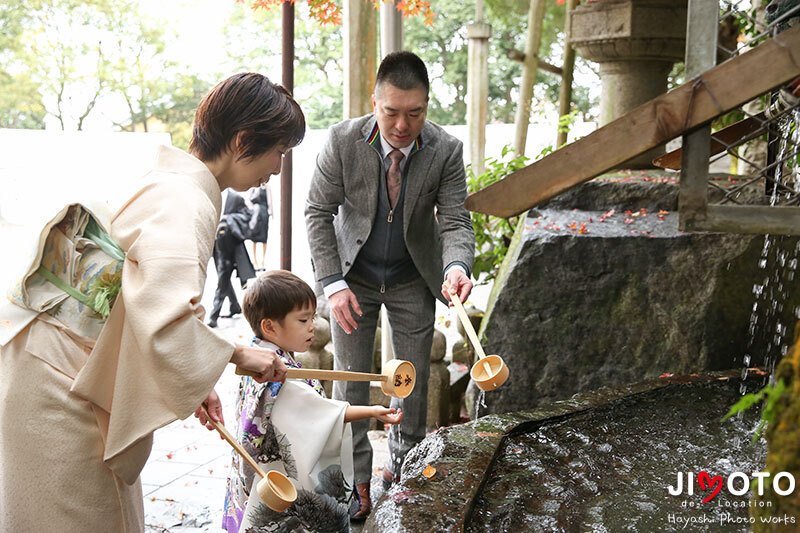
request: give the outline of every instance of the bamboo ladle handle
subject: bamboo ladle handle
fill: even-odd
[[[355,381],[386,381],[388,376],[381,374],[374,374],[358,372],[314,369],[288,368],[286,374],[287,379],[307,379],[330,380]],[[259,374],[237,367],[235,371],[237,375],[243,375],[253,377],[259,377]]]
[[[266,474],[256,461],[252,457],[241,445],[227,430],[224,425],[223,425],[211,418],[206,405],[202,403],[201,408],[212,425],[220,434],[235,450],[259,475],[262,479],[266,479]]]
[[[455,290],[451,285],[447,284],[447,289],[451,297],[451,301],[473,346],[479,358],[480,359],[484,359],[486,355],[469,318],[458,295]],[[491,367],[485,360],[483,364],[488,377],[493,375]]]
[[[220,434],[234,449],[254,470],[261,477],[256,486],[257,495],[267,507],[277,512],[283,512],[296,501],[297,491],[290,479],[280,471],[272,470],[266,473],[255,460],[227,430],[223,425],[212,419],[205,404],[200,407],[212,425]]]
[[[287,368],[286,378],[292,378],[349,381],[371,382],[373,381],[380,382],[381,391],[388,396],[400,399],[407,397],[413,391],[416,380],[416,372],[414,366],[411,362],[397,359],[393,359],[384,363],[381,374],[347,371],[317,369]],[[257,377],[260,375],[238,367],[235,374]]]

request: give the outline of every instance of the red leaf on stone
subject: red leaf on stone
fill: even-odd
[[[409,502],[413,493],[411,490],[404,490],[391,494],[391,499],[392,497],[393,502],[399,505]]]
[[[606,219],[611,217],[615,214],[615,210],[611,209],[603,214],[600,218],[600,222],[605,222]]]

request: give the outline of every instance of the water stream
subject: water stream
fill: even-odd
[[[762,365],[770,376],[774,373],[776,363],[787,353],[791,339],[787,339],[787,324],[783,324],[778,317],[782,313],[787,300],[787,291],[795,277],[800,251],[800,242],[786,236],[775,236],[767,234],[764,239],[764,243],[758,265],[763,277],[762,282],[753,286],[754,301],[749,323],[749,345],[743,360],[742,380],[747,379],[749,365],[755,361]],[[796,109],[779,120],[778,129],[780,133],[774,178],[775,182],[770,198],[770,206],[774,207],[780,202],[787,203],[793,200],[800,191],[800,167],[797,163],[797,154],[800,147],[800,110]],[[759,335],[764,335],[766,343],[764,357],[753,357],[753,347]],[[794,308],[794,317],[800,320],[800,308]]]

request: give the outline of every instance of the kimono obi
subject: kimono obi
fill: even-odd
[[[30,311],[35,315],[45,312],[77,336],[96,340],[105,323],[121,286],[122,269],[125,256],[124,252],[110,237],[97,217],[86,207],[80,204],[71,204],[63,209],[46,225],[41,234],[36,256],[19,282],[10,289],[8,298],[12,304]]]

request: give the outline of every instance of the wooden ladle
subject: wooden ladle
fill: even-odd
[[[290,479],[281,472],[274,470],[265,472],[259,465],[244,449],[240,444],[227,430],[223,425],[213,420],[207,410],[206,405],[201,405],[202,409],[211,424],[234,449],[255,471],[261,478],[257,485],[257,492],[262,502],[275,512],[283,512],[297,499],[297,491]]]
[[[286,375],[288,379],[310,379],[348,381],[380,381],[381,390],[385,395],[400,399],[405,398],[410,395],[414,388],[416,380],[416,373],[414,365],[409,361],[393,359],[383,363],[382,374],[375,374],[358,372],[315,369],[309,369],[289,368]],[[236,371],[237,375],[245,375],[255,377],[259,375],[237,367]]]
[[[480,390],[491,391],[503,385],[509,377],[509,369],[499,355],[486,355],[478,339],[477,335],[456,291],[450,285],[446,284],[452,303],[473,346],[479,358],[471,368],[470,375]]]

